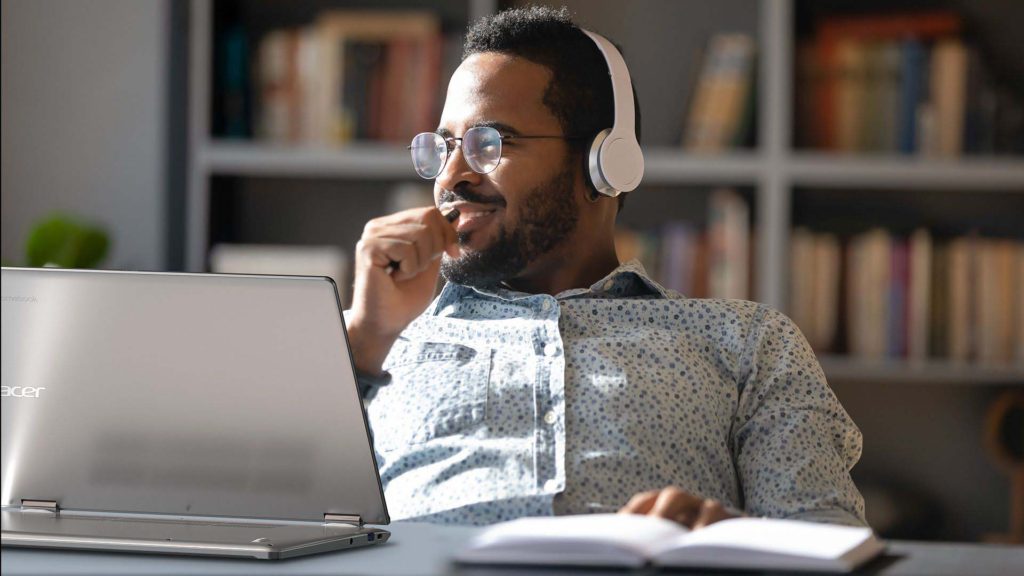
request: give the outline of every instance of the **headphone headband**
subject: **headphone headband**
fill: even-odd
[[[590,145],[589,168],[591,181],[598,192],[613,197],[633,190],[640,184],[644,171],[644,162],[641,148],[636,138],[635,125],[635,106],[629,72],[619,51],[605,38],[588,30],[580,29],[593,40],[601,52],[607,64],[612,86],[614,105],[614,122],[612,127],[599,133]]]

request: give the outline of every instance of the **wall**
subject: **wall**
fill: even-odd
[[[165,266],[166,133],[168,36],[170,11],[169,0],[91,0],[87,2],[48,0],[4,0],[2,7],[2,229],[2,257],[5,264],[23,264],[24,242],[33,223],[53,211],[66,212],[108,227],[113,242],[106,268],[160,269]]]

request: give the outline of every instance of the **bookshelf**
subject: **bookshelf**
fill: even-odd
[[[636,24],[623,23],[618,3],[609,1],[565,2],[582,23],[604,31],[624,44],[628,61],[634,53],[634,74],[643,104],[650,104],[652,92],[669,92],[667,98],[675,98],[676,110],[645,109],[645,148],[647,164],[644,186],[677,192],[681,198],[721,186],[737,187],[751,198],[755,243],[751,258],[757,270],[753,298],[786,311],[788,298],[789,239],[798,198],[829,190],[878,190],[922,196],[950,191],[977,194],[979,203],[1024,193],[1024,157],[963,157],[947,159],[820,152],[794,147],[794,69],[798,0],[759,0],[754,11],[748,1],[721,2],[705,24],[690,31],[708,36],[709,28],[736,28],[756,38],[759,53],[754,146],[716,155],[687,154],[667,135],[663,125],[681,122],[683,103],[693,84],[683,85],[651,68],[663,61],[647,64],[663,47],[647,45],[665,42],[665,35],[651,34],[649,40],[636,29],[683,15],[706,17],[700,3],[639,2],[631,6]],[[343,188],[350,181],[378,183],[382,190],[401,182],[416,182],[403,146],[359,142],[338,148],[273,144],[213,137],[211,119],[215,6],[214,0],[191,0],[189,140],[190,144],[186,262],[188,270],[206,270],[211,238],[223,238],[222,225],[211,211],[227,182],[280,181],[297,202],[303,201],[302,185],[312,182]],[[894,383],[926,381],[1024,385],[1024,367],[987,368],[970,364],[952,369],[940,360],[915,368],[901,362],[872,363],[830,356],[823,361],[830,378],[875,380]],[[386,3],[397,7],[445,5],[445,10],[468,20],[493,12],[509,3],[487,0],[436,3],[411,1]],[[358,1],[318,2],[299,2],[297,12],[308,16],[325,7],[366,6]],[[256,0],[235,0],[228,5],[254,4],[271,12],[273,4]],[[654,107],[664,103],[665,94],[658,94]],[[361,223],[344,221],[344,226],[361,228]],[[666,91],[654,86],[667,81]]]
[[[844,355],[823,355],[819,359],[823,369],[831,380],[855,383],[884,382],[888,385],[986,387],[1018,386],[1022,383],[1020,369],[1012,366],[998,365],[974,365],[943,360],[931,360],[920,362],[893,360],[881,360],[877,361],[854,359]]]
[[[649,226],[661,219],[703,213],[712,189],[732,187],[749,203],[752,216],[753,298],[786,311],[789,299],[789,253],[793,228],[818,219],[832,223],[855,216],[905,228],[919,223],[960,231],[975,224],[1021,239],[1014,221],[1024,220],[1024,156],[979,155],[944,158],[868,153],[826,152],[799,145],[795,123],[796,48],[809,13],[863,6],[885,12],[892,3],[837,0],[705,0],[689,2],[638,0],[625,4],[611,0],[564,0],[581,24],[604,32],[623,45],[642,102],[646,172],[643,186],[629,200],[622,219],[628,225]],[[470,21],[516,2],[492,0],[304,0],[282,4],[264,0],[190,0],[189,162],[186,233],[187,269],[205,271],[212,242],[333,243],[351,250],[366,220],[387,211],[386,193],[399,183],[423,183],[413,174],[403,145],[359,141],[338,148],[274,144],[214,136],[212,113],[214,40],[219,6],[251,7],[265,19],[279,16],[292,26],[328,7],[438,7],[456,33]],[[872,479],[898,482],[939,498],[949,518],[930,535],[947,539],[973,538],[1002,529],[1008,504],[1004,479],[992,468],[979,447],[984,411],[1002,390],[1024,388],[1024,364],[989,365],[945,360],[871,360],[825,353],[819,358],[830,383],[865,434],[865,456],[854,472],[858,484],[869,487]],[[709,35],[717,31],[739,31],[756,39],[758,55],[756,112],[751,144],[716,155],[686,153],[679,143],[679,132],[698,71],[698,54]],[[1005,1],[909,0],[896,8],[937,7],[982,14],[1010,9]],[[999,50],[1008,50],[1016,32],[999,22],[1003,35],[990,41]],[[977,501],[978,489],[992,496]],[[873,498],[866,489],[870,518]]]

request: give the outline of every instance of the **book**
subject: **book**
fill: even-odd
[[[293,55],[296,49],[297,37],[294,31],[281,29],[269,32],[261,38],[259,45],[256,75],[260,87],[257,94],[260,115],[257,124],[257,136],[262,139],[275,142],[282,142],[295,140],[293,117],[296,83]]]
[[[863,92],[863,75],[854,70],[854,76],[849,75],[850,63],[857,65],[864,50],[855,46],[870,41],[896,41],[909,39],[928,40],[960,33],[962,22],[958,15],[950,11],[936,10],[907,13],[899,13],[831,16],[817,23],[813,41],[815,56],[806,58],[805,62],[813,65],[812,82],[805,87],[813,95],[806,100],[812,109],[805,114],[814,119],[811,133],[814,147],[832,150],[852,150],[847,146],[858,139],[848,134],[850,117],[861,117],[865,113],[857,109],[863,99],[859,97]],[[896,125],[890,128],[895,133]]]
[[[925,229],[917,229],[910,238],[909,286],[907,330],[908,334],[907,351],[908,358],[920,361],[926,359],[929,353],[929,340],[932,305],[932,242],[930,233]]]
[[[949,259],[949,250],[947,244],[936,244],[933,248],[931,276],[932,295],[930,305],[930,321],[931,329],[929,335],[929,357],[938,358],[944,358],[948,356],[948,345],[949,341],[948,330],[950,306],[949,301],[950,288]]]
[[[836,235],[796,228],[790,233],[789,313],[816,352],[835,351],[866,359],[905,359],[917,363],[933,358],[1006,365],[1024,360],[1020,342],[1024,341],[1024,301],[1020,269],[1024,242],[1015,239],[982,237],[974,234],[949,238],[935,238],[932,231],[920,227],[906,237],[878,228],[850,237],[842,246]]]
[[[416,132],[430,129],[439,95],[441,24],[436,14],[424,11],[338,9],[321,11],[314,21],[301,28],[267,30],[260,39],[253,63],[258,108],[255,115],[257,136],[263,139],[296,143],[343,144],[355,139],[387,140],[404,142]]]
[[[889,331],[887,327],[890,310],[890,296],[892,244],[892,237],[886,230],[875,229],[851,240],[847,276],[850,282],[847,298],[847,338],[850,354],[870,359],[880,359],[886,355]]]
[[[887,352],[888,357],[901,358],[906,356],[907,348],[908,302],[908,290],[910,278],[909,253],[908,243],[902,239],[895,239],[891,245],[891,249],[888,311],[887,316]]]
[[[666,287],[686,295],[694,294],[695,283],[694,278],[698,232],[696,228],[691,224],[679,221],[665,223],[662,229],[659,269],[661,283]]]
[[[930,78],[932,99],[934,103],[937,127],[935,148],[939,156],[948,157],[959,156],[963,149],[964,119],[966,100],[967,53],[964,44],[956,39],[947,39],[937,43],[932,53]]]
[[[830,351],[834,346],[838,330],[841,265],[841,251],[838,236],[827,234],[816,234],[814,245],[814,277],[812,283],[813,314],[811,333],[813,337],[812,346],[821,351]]]
[[[926,98],[926,71],[925,64],[927,56],[927,51],[921,42],[912,38],[902,42],[900,46],[900,84],[899,109],[897,119],[898,130],[897,141],[899,151],[905,154],[911,154],[918,150],[916,120],[919,108]]]
[[[686,149],[696,152],[719,152],[744,139],[740,132],[749,121],[746,117],[752,94],[755,46],[754,40],[746,34],[719,34],[712,37],[708,45],[684,129],[683,144]]]
[[[834,344],[838,320],[841,264],[841,251],[838,239],[834,234],[814,233],[803,227],[798,227],[791,233],[790,266],[791,271],[789,288],[790,300],[788,312],[791,318],[801,329],[812,348],[817,352],[828,352]]]
[[[974,325],[972,321],[973,277],[971,266],[974,241],[966,236],[954,240],[949,244],[947,269],[948,277],[948,287],[947,340],[946,349],[949,358],[956,361],[967,361],[971,355]]]
[[[222,137],[231,138],[249,138],[252,134],[250,119],[251,95],[248,89],[250,81],[248,64],[249,36],[243,26],[233,25],[227,28],[217,40],[215,50],[215,102],[214,113],[212,118],[214,133]]]
[[[724,188],[715,190],[710,194],[708,218],[709,294],[711,298],[748,299],[750,262],[749,254],[750,244],[750,208],[745,199],[733,189]]]
[[[861,139],[864,131],[867,95],[865,78],[867,74],[867,47],[865,43],[849,39],[845,39],[837,43],[835,50],[835,56],[838,69],[835,90],[835,149],[848,152],[862,149]]]
[[[648,565],[676,568],[712,568],[835,572],[849,572],[881,553],[885,546],[870,529],[822,524],[791,520],[756,518],[738,518],[721,521],[701,529],[691,531],[676,523],[656,517],[625,514],[595,514],[571,516],[523,518],[495,525],[484,530],[456,555],[456,562],[474,564],[560,565],[637,568]]]

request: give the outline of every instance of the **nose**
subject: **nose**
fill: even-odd
[[[450,154],[445,165],[435,181],[436,185],[448,190],[454,190],[456,186],[460,185],[464,182],[470,186],[477,186],[482,180],[483,175],[472,170],[465,159],[461,143],[458,143],[454,148]]]

